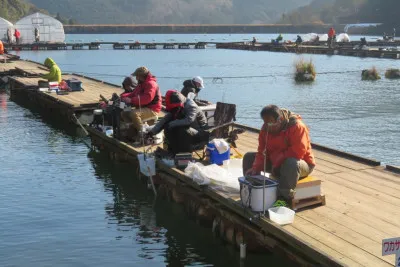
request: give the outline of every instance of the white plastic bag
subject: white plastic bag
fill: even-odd
[[[210,180],[202,170],[203,167],[204,169],[204,165],[200,163],[195,163],[189,162],[188,166],[185,169],[185,174],[193,179],[197,184],[202,185],[206,185],[210,184]]]

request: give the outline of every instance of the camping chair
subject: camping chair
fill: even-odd
[[[227,103],[217,102],[216,109],[213,116],[208,117],[207,120],[208,122],[212,117],[214,120],[214,127],[208,129],[209,135],[208,140],[199,143],[192,146],[192,150],[202,161],[205,157],[205,147],[208,143],[210,141],[216,138],[226,139],[231,145],[238,137],[234,137],[238,132],[231,134],[235,131],[230,131],[230,128],[233,128],[233,125],[236,120],[236,105]],[[202,155],[200,155],[199,150],[202,150]]]

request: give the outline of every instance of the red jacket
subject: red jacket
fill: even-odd
[[[264,151],[266,151],[267,162],[271,161],[273,168],[279,168],[286,158],[292,158],[301,159],[312,165],[315,165],[314,157],[312,152],[308,129],[301,120],[299,115],[296,122],[277,134],[268,133],[268,138],[264,125],[259,135],[259,145],[257,154],[253,166],[253,170],[258,171],[264,171]]]
[[[20,38],[21,35],[19,31],[17,29],[14,34],[14,35],[16,38]]]
[[[333,38],[333,37],[336,33],[334,29],[335,28],[330,28],[329,33],[328,31],[328,36],[329,38]]]
[[[139,101],[141,107],[147,107],[151,109],[156,112],[160,112],[162,107],[162,98],[160,90],[158,85],[156,81],[156,78],[149,73],[145,81],[138,84],[138,86],[130,93],[125,93],[120,96],[130,98],[130,102],[134,107],[139,107]]]

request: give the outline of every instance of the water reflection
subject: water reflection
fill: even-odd
[[[165,262],[169,266],[197,265],[208,266],[240,266],[238,252],[229,245],[225,245],[213,236],[210,230],[197,225],[194,221],[189,220],[184,211],[182,206],[160,199],[155,200],[152,192],[147,189],[146,185],[138,180],[135,176],[135,168],[129,164],[117,163],[111,163],[105,153],[91,152],[87,155],[93,166],[97,179],[103,182],[105,190],[113,195],[112,201],[105,205],[106,218],[110,227],[116,227],[119,233],[116,239],[132,239],[139,247],[138,256],[147,259],[152,259],[163,257]],[[282,261],[268,255],[250,255],[245,263],[246,266],[256,266],[266,262],[270,263],[269,266],[282,266]]]

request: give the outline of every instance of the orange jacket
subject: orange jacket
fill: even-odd
[[[271,162],[273,167],[277,168],[288,158],[292,158],[301,159],[312,165],[315,165],[314,157],[312,152],[308,129],[302,121],[300,116],[297,115],[297,120],[286,128],[277,134],[266,133],[264,125],[259,135],[259,142],[258,151],[253,166],[253,170],[258,171],[264,171],[264,152],[266,149],[266,160]]]
[[[0,54],[4,54],[4,46],[1,40],[0,42]]]
[[[333,37],[336,33],[334,28],[330,28],[329,33],[328,31],[328,36],[329,38],[333,38]]]

